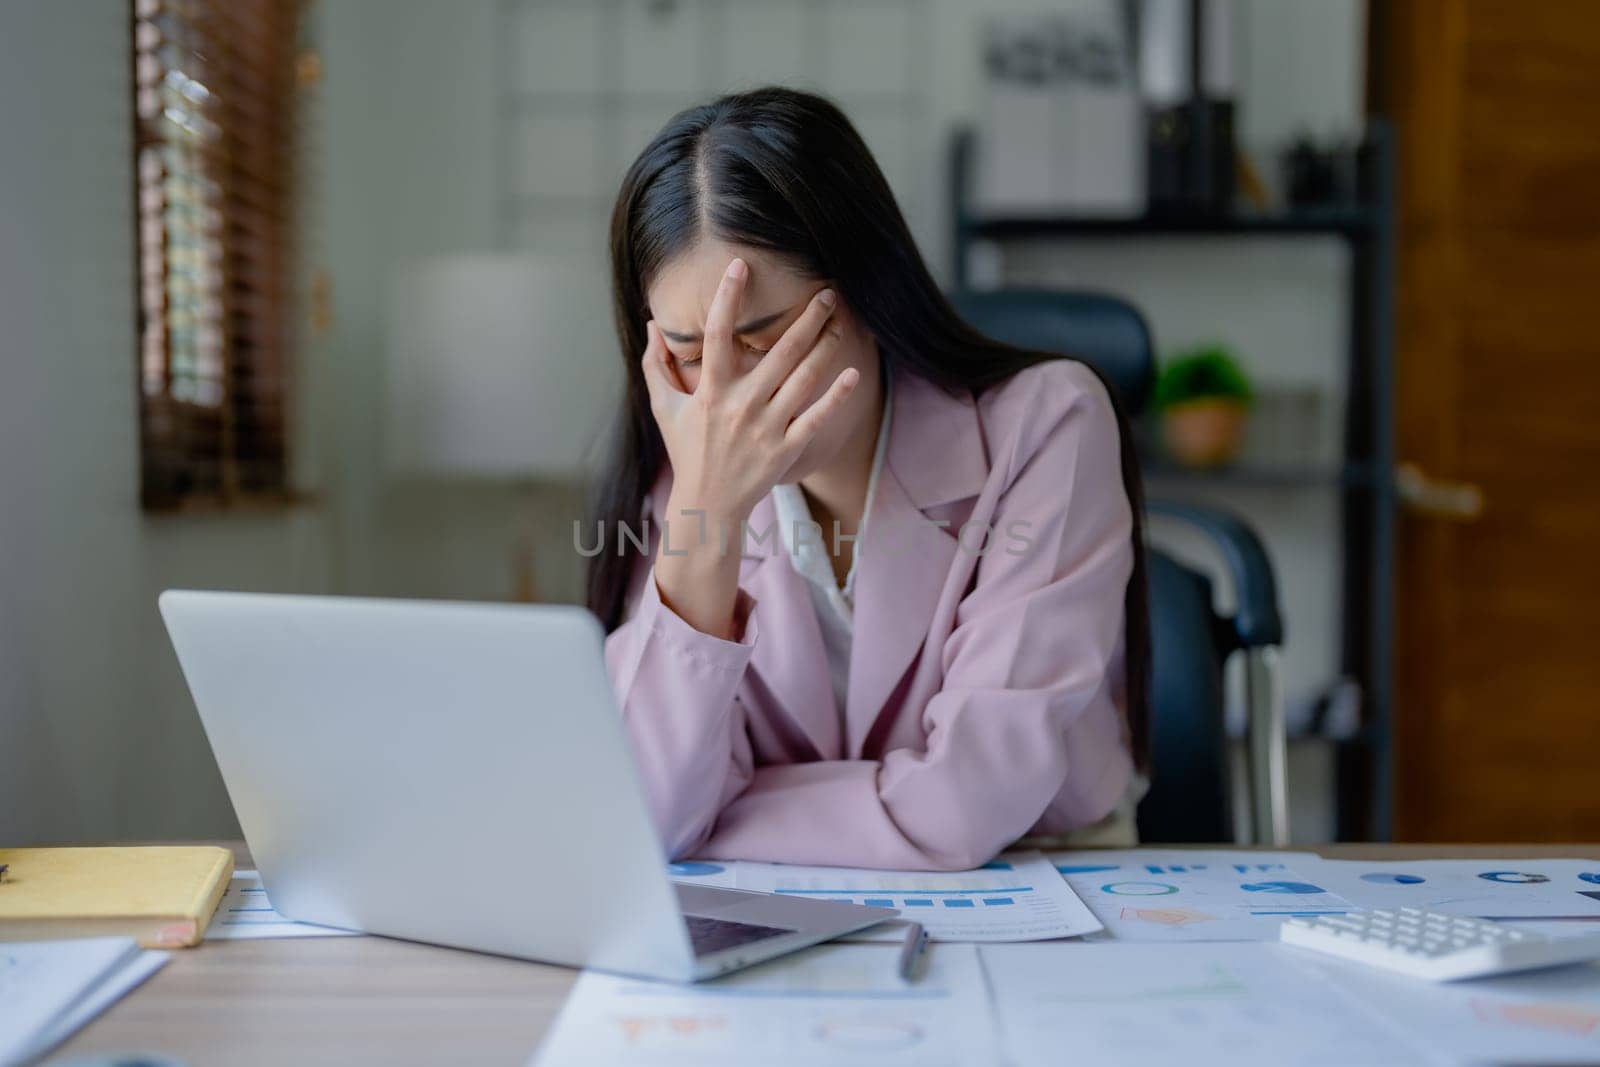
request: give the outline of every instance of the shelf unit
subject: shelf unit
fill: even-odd
[[[1365,699],[1360,733],[1339,746],[1338,836],[1345,840],[1387,840],[1391,837],[1394,550],[1397,503],[1395,486],[1393,311],[1394,259],[1394,152],[1392,132],[1383,120],[1368,119],[1363,202],[1348,207],[1292,210],[1278,213],[1094,218],[1041,215],[980,215],[973,211],[970,193],[974,140],[971,129],[958,130],[951,142],[949,180],[954,284],[967,287],[971,245],[976,241],[1138,239],[1152,237],[1252,238],[1300,236],[1343,239],[1350,249],[1349,321],[1343,459],[1339,464],[1283,466],[1255,465],[1196,474],[1146,458],[1145,478],[1154,486],[1179,483],[1199,490],[1242,487],[1279,491],[1323,487],[1340,494],[1342,586],[1341,664],[1343,671],[1360,682]]]

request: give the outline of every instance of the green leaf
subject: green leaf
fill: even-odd
[[[1247,375],[1228,349],[1220,343],[1211,343],[1179,351],[1162,362],[1155,383],[1152,402],[1156,410],[1163,410],[1173,405],[1203,398],[1219,398],[1236,400],[1248,406],[1254,400],[1254,391]]]

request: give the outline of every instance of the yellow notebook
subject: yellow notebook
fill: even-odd
[[[0,942],[98,936],[127,936],[152,949],[197,945],[230,881],[234,865],[231,851],[213,846],[0,848],[0,863],[9,867],[0,881]]]

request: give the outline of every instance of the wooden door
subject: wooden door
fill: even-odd
[[[1600,841],[1600,4],[1589,0],[1408,0],[1372,3],[1374,106],[1395,119],[1399,153],[1397,335],[1397,445],[1422,506],[1405,510],[1399,531],[1394,764],[1395,837],[1402,840],[1491,841]],[[1471,494],[1418,483],[1431,478],[1480,488],[1483,513],[1470,520]]]

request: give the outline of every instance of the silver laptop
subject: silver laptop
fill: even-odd
[[[270,901],[290,919],[568,965],[674,980],[702,979],[876,924],[899,914],[891,909],[674,882],[650,819],[603,657],[603,632],[594,616],[580,608],[168,591],[159,600],[166,624]]]

